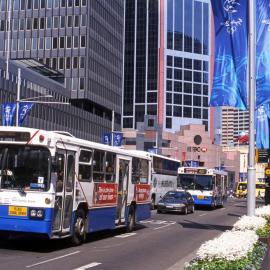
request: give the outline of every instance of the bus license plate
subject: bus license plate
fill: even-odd
[[[198,195],[197,198],[200,199],[204,199],[204,196],[202,195]]]
[[[21,207],[13,206],[9,206],[9,216],[23,216],[23,217],[27,216],[27,207]]]

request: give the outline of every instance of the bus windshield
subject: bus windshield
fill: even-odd
[[[8,189],[31,190],[47,190],[49,186],[49,179],[50,157],[50,153],[47,148],[29,146],[21,145],[0,145],[0,183],[2,189]]]
[[[203,175],[185,174],[180,174],[178,177],[178,185],[182,188],[186,189],[199,190],[210,190],[214,187],[213,186],[212,176],[208,175]]]

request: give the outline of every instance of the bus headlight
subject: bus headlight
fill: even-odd
[[[30,218],[35,219],[43,219],[44,217],[44,209],[30,209]]]

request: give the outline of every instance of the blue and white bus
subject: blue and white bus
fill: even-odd
[[[87,233],[124,226],[133,231],[136,222],[150,217],[151,198],[150,193],[151,165],[151,158],[136,152],[132,152],[121,149],[76,138],[69,134],[65,133],[26,128],[10,127],[0,127],[0,234],[2,238],[14,233],[29,233],[46,235],[50,238],[60,238],[69,237],[74,245],[83,243]]]
[[[179,167],[178,172],[177,189],[184,189],[188,191],[192,196],[196,205],[207,205],[213,208],[217,206],[222,206],[227,199],[228,179],[228,172],[213,169],[209,169],[204,167]]]

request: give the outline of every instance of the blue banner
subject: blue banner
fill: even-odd
[[[104,133],[102,139],[102,143],[107,145],[111,145],[111,133]]]
[[[210,102],[210,106],[229,106],[238,108],[243,110],[247,108],[247,88],[246,84],[247,74],[247,42],[248,36],[247,31],[248,17],[247,0],[211,0],[214,17],[215,33],[215,52],[214,75]]]
[[[122,133],[114,132],[113,135],[113,146],[121,146],[122,144],[123,135]]]
[[[33,103],[27,102],[20,102],[19,105],[19,114],[18,125],[21,126],[23,122],[27,115],[30,111],[33,106]]]
[[[257,22],[256,26],[257,38],[257,45],[256,49],[257,53],[257,62],[256,83],[257,83],[256,88],[256,106],[258,107],[263,104],[270,102],[270,8],[270,4],[269,0],[256,0],[256,18]]]
[[[270,112],[269,105],[267,104],[263,105],[262,105],[256,109],[256,148],[259,149],[268,149],[269,147],[269,123],[268,119],[270,116]]]
[[[16,112],[16,103],[3,103],[2,106],[2,125],[5,126],[12,126],[14,125],[14,121]]]

